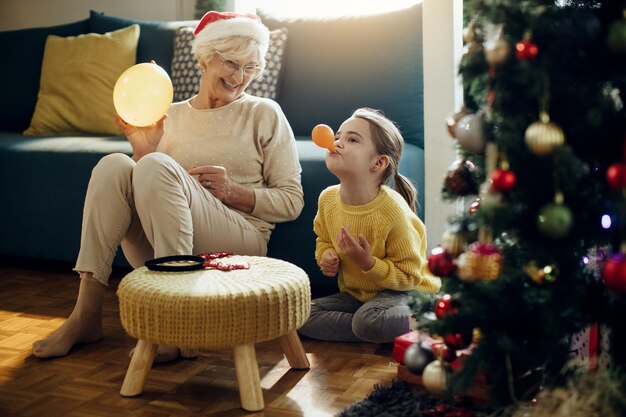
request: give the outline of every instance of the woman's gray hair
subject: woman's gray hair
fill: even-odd
[[[232,36],[209,41],[200,41],[196,37],[192,44],[192,51],[199,63],[205,63],[212,59],[216,53],[226,60],[238,62],[256,53],[258,66],[260,67],[260,72],[259,76],[261,76],[266,66],[265,54],[261,47],[260,43],[256,40],[250,37],[238,36]]]

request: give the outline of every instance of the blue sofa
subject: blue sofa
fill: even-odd
[[[379,15],[325,19],[282,19],[259,12],[265,24],[271,29],[286,27],[288,32],[277,102],[281,105],[296,135],[305,197],[305,207],[298,220],[278,225],[270,240],[269,256],[287,260],[303,268],[309,275],[314,296],[334,292],[337,282],[321,275],[314,261],[315,236],[312,228],[319,192],[338,180],[324,167],[324,150],[315,147],[310,138],[311,129],[318,123],[327,123],[335,129],[358,107],[366,106],[381,109],[398,124],[406,139],[406,147],[400,170],[413,180],[421,194],[424,189],[422,37],[421,28],[421,4],[410,8]],[[36,104],[45,39],[48,35],[73,36],[85,33],[103,33],[137,23],[141,29],[137,53],[137,63],[154,59],[169,72],[173,51],[173,39],[177,27],[195,22],[156,22],[134,21],[92,12],[86,20],[59,26],[0,32],[0,73],[5,93],[0,105],[0,193],[3,197],[0,206],[0,255],[2,259],[74,261],[79,248],[83,200],[91,170],[101,157],[112,152],[130,153],[130,147],[123,137],[82,135],[69,137],[49,136],[33,137],[21,135],[29,124]],[[119,251],[115,266],[129,267]],[[420,215],[423,215],[424,198],[420,197]]]

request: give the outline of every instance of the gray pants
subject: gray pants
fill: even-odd
[[[363,303],[347,293],[340,293],[313,300],[311,304],[311,313],[309,319],[298,331],[302,335],[315,339],[338,342],[357,342],[388,343],[393,342],[395,337],[407,333],[410,329],[411,310],[408,306],[410,298],[409,292],[402,292],[387,290],[377,294],[373,299]]]

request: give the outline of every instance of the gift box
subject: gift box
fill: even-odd
[[[430,335],[414,330],[405,334],[398,336],[394,339],[394,343],[392,351],[392,357],[399,365],[404,365],[404,355],[409,346],[415,343],[423,343],[430,347],[436,358],[442,350],[447,349],[446,345],[442,340],[433,338]],[[453,370],[458,370],[462,365],[462,356],[469,354],[471,351],[471,347],[463,350],[456,351],[456,359],[447,362]]]
[[[573,363],[577,368],[591,372],[598,370],[608,370],[611,366],[609,330],[606,326],[601,326],[597,324],[592,324],[572,336],[570,344],[570,353]]]
[[[396,337],[394,341],[392,352],[392,356],[395,361],[400,364],[404,364],[404,355],[408,347],[413,344],[419,341],[419,331],[411,331],[407,333]]]

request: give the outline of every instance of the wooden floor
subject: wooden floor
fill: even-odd
[[[14,266],[0,267],[0,417],[14,417],[118,417],[255,416],[290,417],[294,416],[321,417],[333,416],[347,406],[363,398],[372,391],[375,384],[388,383],[396,377],[397,369],[391,355],[391,348],[368,344],[339,344],[302,339],[312,367],[308,371],[291,370],[281,353],[277,342],[264,342],[256,346],[265,407],[263,412],[247,413],[240,408],[232,351],[202,351],[197,359],[183,359],[153,367],[142,395],[131,398],[120,397],[119,390],[129,362],[128,353],[136,342],[121,329],[115,292],[120,278],[113,278],[107,294],[103,321],[105,338],[97,343],[75,347],[67,357],[48,360],[35,359],[31,354],[31,342],[46,336],[59,326],[72,310],[78,285],[77,275],[68,268],[61,270],[21,269]]]

